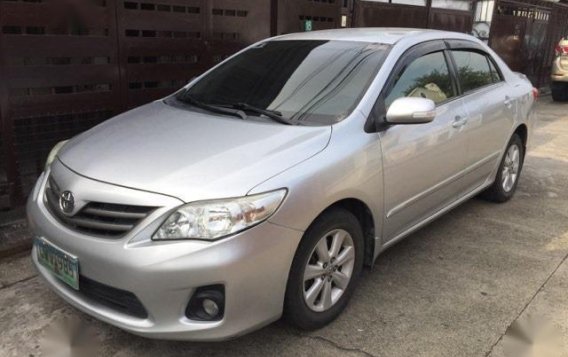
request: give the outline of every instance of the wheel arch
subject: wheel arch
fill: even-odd
[[[528,137],[528,128],[526,124],[522,123],[516,128],[513,134],[518,134],[521,139],[523,143],[524,148],[526,149]]]
[[[346,198],[335,202],[323,210],[313,221],[330,210],[336,208],[342,208],[352,213],[358,220],[363,232],[364,244],[364,266],[371,266],[374,258],[375,242],[375,224],[372,212],[368,205],[364,202],[355,198]]]

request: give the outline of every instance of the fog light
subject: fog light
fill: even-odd
[[[219,308],[216,302],[212,300],[207,298],[208,299],[204,299],[202,304],[204,310],[209,316],[214,317],[218,315],[219,309]]]
[[[203,321],[218,321],[222,319],[224,315],[225,297],[225,290],[223,285],[211,285],[197,288],[189,302],[186,309],[186,317],[192,320]]]

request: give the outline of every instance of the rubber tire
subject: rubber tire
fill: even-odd
[[[522,140],[518,134],[514,134],[508,144],[500,164],[498,170],[495,180],[492,185],[481,194],[481,197],[486,200],[497,203],[503,203],[511,199],[515,192],[519,181],[523,166],[525,153],[525,148]],[[517,178],[512,189],[508,192],[505,191],[502,186],[502,173],[506,154],[511,146],[511,145],[515,144],[519,147],[520,155],[519,170]]]
[[[551,93],[553,101],[560,102],[567,102],[568,100],[568,81],[567,83],[561,82],[552,82],[551,85]]]
[[[345,308],[355,289],[362,271],[364,256],[364,243],[362,230],[358,220],[352,213],[342,208],[332,208],[319,216],[305,232],[294,257],[287,285],[284,307],[284,318],[293,326],[303,330],[313,330],[318,329],[328,324],[338,317]],[[324,234],[335,229],[344,229],[351,235],[355,249],[355,260],[353,274],[346,290],[336,304],[326,311],[320,312],[312,311],[305,303],[303,295],[303,276],[305,267],[315,246]]]

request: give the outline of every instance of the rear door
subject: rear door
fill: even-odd
[[[386,241],[396,238],[457,199],[458,195],[464,188],[460,175],[466,165],[467,141],[462,129],[461,122],[466,116],[462,100],[457,96],[457,92],[444,42],[428,43],[412,49],[397,64],[378,101],[378,113],[386,113],[389,106],[395,99],[406,96],[418,96],[432,99],[437,105],[437,115],[432,123],[409,125],[393,125],[380,133],[384,172],[384,198],[386,215],[383,234]]]
[[[467,145],[468,151],[466,169],[464,173],[464,180],[468,186],[466,193],[475,189],[487,182],[501,159],[501,153],[508,140],[508,136],[514,123],[517,109],[512,89],[505,80],[489,54],[476,44],[463,41],[460,42],[450,43],[452,57],[455,64],[460,91],[467,113],[467,120],[463,124],[463,132],[468,137]]]

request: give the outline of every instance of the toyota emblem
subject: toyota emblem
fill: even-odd
[[[75,207],[74,197],[71,191],[65,191],[60,194],[59,200],[59,204],[60,208],[64,213],[68,214],[72,213]]]

